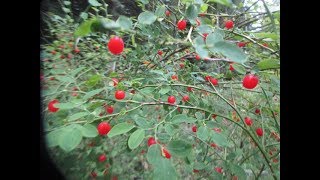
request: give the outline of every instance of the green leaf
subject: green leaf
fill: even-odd
[[[162,88],[161,89],[159,92],[161,95],[167,94],[171,89],[171,87],[170,86],[166,86]]]
[[[102,76],[97,74],[92,76],[89,78],[90,79],[86,81],[86,85],[89,86],[95,86],[102,78]]]
[[[54,105],[56,108],[60,108],[62,110],[66,110],[75,108],[75,107],[79,106],[79,104],[69,103],[58,103]]]
[[[186,10],[186,11],[185,13],[188,19],[191,20],[195,19],[198,15],[199,11],[198,6],[194,5],[195,4],[190,4]]]
[[[149,0],[139,0],[142,4],[146,4],[145,5],[149,3]]]
[[[217,144],[218,146],[225,147],[229,145],[229,144],[226,137],[220,133],[213,133],[211,137],[213,142]]]
[[[193,169],[201,170],[207,167],[206,166],[203,162],[195,162],[193,167],[195,168]]]
[[[88,2],[93,6],[100,6],[103,5],[96,0],[89,0]]]
[[[160,159],[157,163],[157,165],[154,165],[153,178],[153,180],[177,180],[178,178],[177,173],[172,163],[169,159],[164,158],[160,158]]]
[[[116,23],[118,23],[122,29],[127,30],[131,29],[132,27],[132,20],[129,18],[125,16],[122,16],[122,15],[117,19]]]
[[[160,160],[162,158],[161,153],[161,149],[160,145],[156,144],[155,144],[151,146],[150,146],[147,153],[147,159],[149,163],[153,165],[157,165],[157,164]]]
[[[62,133],[59,139],[59,145],[64,151],[69,152],[76,148],[80,143],[82,139],[82,134],[80,130],[76,128],[65,128]]]
[[[202,34],[205,33],[212,33],[213,31],[212,26],[208,25],[204,24],[206,25],[202,25],[198,26],[196,30],[200,33]]]
[[[70,77],[66,76],[56,76],[56,79],[64,83],[73,83],[74,81],[74,79]]]
[[[245,75],[246,74],[246,70],[245,67],[240,64],[234,64],[232,65],[236,71],[240,74]]]
[[[139,127],[144,128],[151,128],[152,127],[150,123],[144,118],[140,117],[137,117],[133,118],[133,119]]]
[[[165,15],[165,11],[166,9],[164,5],[157,7],[156,12],[155,10],[155,15],[159,17],[163,17]]]
[[[170,160],[165,158],[161,155],[161,149],[160,145],[156,144],[149,147],[147,155],[147,159],[150,164],[152,164],[153,168],[153,180],[164,180],[162,179],[171,180],[176,180],[177,178],[177,174]]]
[[[69,8],[62,7],[63,11],[66,13],[70,13],[71,12]]]
[[[88,13],[82,12],[80,15],[81,18],[85,20],[88,19]]]
[[[70,72],[69,71],[70,76],[74,77],[80,72],[84,69],[86,68],[84,67],[80,67],[76,69],[75,69]]]
[[[145,136],[145,131],[142,129],[138,129],[134,132],[133,132],[129,138],[128,143],[128,145],[130,149],[134,149],[138,147],[141,143],[143,140]]]
[[[258,38],[263,38],[261,39],[270,38],[276,41],[277,40],[279,39],[279,35],[278,35],[275,33],[254,33],[254,35]]]
[[[202,4],[200,10],[202,13],[206,12],[208,8],[208,4],[204,4],[206,3]]]
[[[195,115],[198,120],[202,120],[203,118],[203,116],[201,112],[196,112]]]
[[[59,129],[52,131],[46,135],[46,140],[48,148],[49,147],[54,147],[58,145],[59,143],[59,139],[62,132],[62,129]]]
[[[165,127],[165,131],[171,136],[172,136],[179,130],[175,128],[174,127],[174,126],[170,124],[166,124]]]
[[[234,164],[228,164],[230,165],[230,169],[232,173],[233,173],[237,176],[239,180],[246,180],[247,178],[246,174],[244,170],[241,166]]]
[[[194,39],[194,46],[198,55],[202,58],[205,58],[209,56],[209,52],[206,48],[205,41],[204,43],[203,37],[199,36],[198,37]]]
[[[84,21],[84,22],[80,24],[78,28],[76,30],[74,34],[77,37],[81,36],[85,36],[89,34],[91,31],[91,26],[92,22],[96,19],[92,19],[90,20]]]
[[[215,48],[215,43],[222,41],[223,41],[223,37],[219,34],[215,32],[214,33],[210,33],[207,37],[206,40],[206,44],[209,49],[214,52],[216,51]]]
[[[230,7],[231,6],[231,2],[228,0],[209,0],[209,2],[213,2],[218,3],[222,5],[224,5]]]
[[[124,123],[120,123],[114,126],[110,131],[107,136],[111,138],[112,137],[118,135],[123,134],[129,131],[136,126],[133,125],[125,122]]]
[[[280,68],[280,61],[275,59],[268,59],[260,61],[257,65],[260,70],[271,69],[275,69]]]
[[[99,93],[104,90],[102,89],[97,89],[86,93],[84,97],[82,98],[85,100],[86,100]]]
[[[201,126],[202,127],[198,128],[197,133],[197,137],[202,140],[205,141],[207,140],[209,136],[209,132],[207,127]]]
[[[66,6],[70,5],[72,3],[69,1],[63,1]]]
[[[87,124],[82,127],[84,128],[81,128],[81,132],[84,137],[90,137],[92,138],[97,136],[98,134],[97,128],[91,124]]]
[[[171,120],[172,123],[176,123],[187,122],[185,121],[189,118],[184,114],[177,114],[179,115],[175,115]]]
[[[191,153],[192,147],[193,146],[189,143],[182,140],[174,140],[170,142],[167,147],[170,153],[172,153],[172,154],[177,156],[184,157],[190,154],[188,153]]]
[[[90,114],[87,112],[78,112],[80,113],[73,114],[73,115],[69,117],[68,121],[73,121],[81,118]]]
[[[155,22],[157,18],[157,16],[153,15],[155,14],[149,11],[144,11],[146,12],[142,12],[138,17],[138,21],[139,23],[149,25]]]
[[[247,57],[240,48],[233,44],[224,41],[220,41],[214,44],[214,50],[222,54],[231,60],[231,61],[242,64],[243,63],[246,61],[247,61]]]

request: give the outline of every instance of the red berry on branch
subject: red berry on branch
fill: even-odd
[[[192,126],[192,130],[193,132],[197,132],[197,126],[193,125],[195,126]]]
[[[162,154],[165,158],[170,159],[171,157],[171,153],[170,155],[169,151],[164,148],[162,148]]]
[[[244,121],[245,119],[245,124],[249,126],[253,125],[252,124],[252,122],[251,118],[247,117],[245,117]]]
[[[225,22],[225,26],[228,30],[229,29],[233,28],[234,24],[232,20],[228,20]]]
[[[125,92],[121,90],[117,90],[115,93],[115,98],[119,100],[121,100],[125,98]]]
[[[252,89],[256,87],[259,81],[258,77],[252,74],[249,74],[244,77],[242,82],[243,86],[244,87],[248,89]]]
[[[238,45],[238,47],[245,47],[246,43],[244,42],[240,42],[236,45]]]
[[[184,30],[185,29],[187,24],[186,20],[180,20],[179,22],[178,20],[177,26],[179,30]]]
[[[216,167],[215,170],[216,172],[221,173],[222,173],[222,168],[220,167]]]
[[[56,112],[60,109],[58,107],[57,109],[54,105],[59,103],[57,99],[55,99],[51,101],[48,103],[48,110],[51,112]]]
[[[176,103],[174,102],[176,101],[174,96],[169,96],[168,99],[168,103],[172,104]]]
[[[109,50],[112,54],[117,55],[122,53],[124,48],[124,43],[122,39],[123,38],[121,38],[117,36],[116,36],[114,37],[113,37],[109,40],[108,45],[107,44]]]
[[[106,156],[107,155],[103,154],[101,155],[100,155],[98,159],[100,163],[101,162],[104,162],[106,160]]]
[[[147,143],[149,147],[154,144],[156,144],[156,141],[154,137],[151,137],[149,138]]]
[[[182,97],[184,98],[181,100],[185,102],[189,101],[189,97],[190,96],[186,95]]]
[[[157,54],[161,56],[163,53],[161,50],[158,50]]]
[[[261,137],[262,135],[263,137],[263,129],[261,128],[257,128],[256,130],[256,134]]]
[[[210,78],[210,82],[215,86],[218,85],[218,79],[212,78]]]
[[[104,135],[108,133],[111,129],[111,127],[109,123],[107,122],[101,122],[97,127],[98,132],[100,135]]]
[[[196,60],[200,60],[202,58],[198,55],[196,55],[195,58]]]
[[[113,106],[106,106],[105,109],[109,114],[112,114],[114,110]]]
[[[171,14],[172,13],[168,10],[165,11],[166,16],[170,16]]]

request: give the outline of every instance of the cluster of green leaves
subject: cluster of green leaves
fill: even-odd
[[[274,132],[279,133],[278,124],[280,112],[279,105],[280,94],[278,69],[280,65],[278,57],[254,43],[249,44],[244,48],[237,47],[233,40],[242,41],[246,39],[218,26],[211,20],[215,16],[199,17],[200,12],[218,13],[211,7],[217,3],[231,7],[230,1],[181,1],[182,4],[168,6],[157,1],[151,1],[157,6],[145,10],[137,18],[120,16],[114,21],[108,16],[102,16],[98,13],[106,8],[103,1],[89,0],[90,6],[97,12],[97,16],[86,12],[81,14],[82,22],[78,25],[55,15],[51,19],[62,19],[59,26],[51,27],[56,33],[68,32],[52,43],[44,45],[43,58],[43,74],[45,78],[42,92],[47,142],[52,154],[64,172],[72,178],[87,178],[93,170],[99,177],[117,175],[123,179],[132,179],[139,176],[148,179],[185,179],[191,176],[221,179],[236,176],[240,179],[246,179],[247,171],[252,171],[255,176],[259,173],[263,164],[269,176],[279,177],[279,163],[272,162],[279,154],[279,142],[269,134]],[[109,53],[106,44],[113,33],[122,37],[125,42],[125,49],[121,56],[114,56]],[[260,80],[259,86],[252,91],[243,89],[241,82],[247,70],[257,74]],[[278,36],[269,32],[246,35],[241,29],[234,29],[237,33],[263,40],[273,39],[271,48],[276,45]],[[107,121],[113,126],[107,136],[99,136],[96,127],[101,121]],[[55,106],[60,110],[54,114],[47,111],[47,103],[53,99],[58,99],[59,103]],[[175,26],[176,22],[183,18],[189,21],[188,30],[178,31]],[[219,79],[219,85],[215,88],[203,78],[206,74]],[[235,71],[230,71],[228,62],[222,61],[206,61],[205,58],[228,59],[234,62]],[[123,100],[116,100],[113,93],[118,89],[124,90],[127,97]],[[252,127],[246,127],[242,121],[245,116],[251,117],[254,122]],[[171,159],[163,158],[161,148],[166,148],[172,155]],[[147,143],[148,137],[155,137],[159,143],[148,147]],[[261,137],[254,135],[257,127],[263,127],[265,136]],[[176,96],[175,106],[168,105],[167,100],[168,96]],[[113,114],[106,114],[104,104],[114,106]],[[107,154],[107,162],[98,162],[98,156],[103,153]],[[165,16],[165,10],[177,8],[170,17]],[[188,95],[191,99],[187,102],[182,101],[182,95]],[[214,167],[222,167],[223,174],[216,172]],[[196,134],[190,129],[194,124],[198,127]],[[72,163],[63,164],[66,157],[71,158]],[[120,80],[117,86],[113,85],[112,78]],[[198,61],[194,60],[195,54],[199,54],[202,59]],[[163,50],[163,56],[156,55],[158,50]],[[179,80],[172,80],[171,75],[177,75]],[[261,114],[255,114],[255,109],[261,109]],[[79,49],[80,53],[74,53],[75,46]],[[196,27],[197,18],[202,25]],[[203,37],[204,33],[209,33],[205,41]],[[271,171],[268,160],[272,163],[273,172]],[[186,90],[188,86],[194,89],[190,92]],[[141,1],[142,5],[148,5],[147,1]],[[68,57],[61,60],[61,55]],[[116,72],[111,70],[116,65]],[[79,165],[80,160],[86,162]],[[215,113],[217,118],[211,118]],[[254,145],[259,143],[259,149]],[[271,150],[273,155],[268,156]],[[184,69],[179,65],[184,64]],[[200,170],[197,174],[194,170]]]

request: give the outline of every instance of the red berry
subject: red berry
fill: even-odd
[[[163,53],[161,50],[158,50],[157,54],[161,56]]]
[[[261,137],[262,135],[263,137],[263,129],[261,128],[257,128],[256,130],[256,134]]]
[[[215,86],[218,85],[218,80],[214,78],[210,78],[210,82]]]
[[[237,176],[233,176],[232,179],[233,180],[238,180],[238,177]]]
[[[182,63],[178,64],[180,65],[180,68],[184,68],[185,65]]]
[[[98,159],[100,163],[101,162],[104,162],[106,160],[106,156],[107,155],[103,154],[101,155],[100,155]]]
[[[197,126],[193,125],[195,126],[192,126],[192,130],[193,132],[197,132]]]
[[[105,109],[109,114],[112,114],[114,110],[113,106],[106,106]]]
[[[207,75],[206,77],[205,75],[205,80],[208,81],[211,79],[211,76]]]
[[[124,48],[124,43],[122,39],[123,38],[121,38],[117,36],[116,36],[112,38],[111,38],[108,43],[108,45],[107,45],[109,50],[112,54],[117,55],[122,53]]]
[[[64,45],[60,45],[59,48],[64,49],[65,46]]]
[[[154,137],[150,137],[147,142],[148,146],[149,147],[154,144],[156,144],[156,141]]]
[[[215,119],[217,116],[216,114],[213,114],[212,117],[213,118]]]
[[[200,60],[201,59],[199,55],[196,55],[195,58],[196,60]]]
[[[70,59],[72,58],[72,54],[68,53],[67,58]]]
[[[268,47],[268,44],[267,43],[263,43],[263,45],[264,47]]]
[[[228,65],[230,66],[229,69],[230,71],[234,71],[235,70],[232,64]]]
[[[203,40],[205,41],[209,33],[203,33]]]
[[[250,74],[246,75],[243,79],[243,83],[242,81],[243,87],[244,87],[248,89],[252,89],[256,87],[259,81],[258,77],[252,74]]]
[[[173,75],[171,76],[172,80],[178,80],[178,76],[177,75]]]
[[[60,58],[63,59],[66,57],[63,55],[61,55]]]
[[[218,147],[217,146],[215,143],[211,143],[210,146],[214,148]]]
[[[207,14],[203,13],[200,13],[199,16],[201,17],[203,17]]]
[[[194,173],[198,173],[200,171],[196,169],[193,169],[193,170]]]
[[[251,126],[252,125],[252,121],[251,118],[247,117],[245,117],[245,121],[246,125]]]
[[[74,50],[74,54],[75,52],[76,54],[80,52],[79,48],[77,46]]]
[[[48,110],[51,112],[56,112],[60,109],[58,107],[57,109],[54,105],[58,103],[59,103],[57,99],[55,99],[51,101],[48,103]]]
[[[246,43],[242,42],[239,42],[238,45],[238,47],[245,47]]]
[[[92,170],[91,175],[93,178],[97,177],[97,173],[93,171]]]
[[[131,90],[130,92],[131,94],[135,94],[135,90]]]
[[[176,100],[174,96],[169,96],[168,99],[168,103],[173,104],[174,104]]]
[[[78,93],[76,92],[74,92],[70,95],[74,96],[78,96]]]
[[[221,173],[222,173],[222,168],[220,167],[216,167],[215,170],[216,172]]]
[[[104,135],[108,133],[111,129],[111,127],[109,123],[107,122],[102,122],[98,125],[97,130],[98,128],[98,132],[100,135]]]
[[[115,93],[115,98],[119,100],[126,98],[125,97],[125,92],[120,90],[117,90]]]
[[[165,13],[166,16],[170,16],[171,14],[172,13],[168,10],[166,10]]]
[[[114,78],[112,78],[113,84],[113,86],[117,86],[117,85],[119,81],[118,79]]]
[[[227,20],[225,23],[225,27],[228,29],[234,28],[233,27],[234,24],[232,20]]]
[[[221,129],[219,128],[213,128],[214,131],[218,133],[221,133]]]
[[[169,151],[164,148],[162,148],[162,155],[168,159],[172,158],[171,157],[171,154],[168,152]]]
[[[55,80],[55,78],[53,77],[48,78],[51,80]]]
[[[118,180],[117,176],[113,176],[112,179],[113,180]]]
[[[201,24],[200,20],[198,19],[196,19],[197,26],[200,26]]]
[[[256,109],[255,112],[256,114],[260,114],[260,109]]]
[[[190,96],[187,95],[183,96],[183,97],[182,101],[187,102],[185,101],[189,101],[189,97]]]
[[[73,87],[72,89],[73,91],[77,91],[79,89],[77,87]]]
[[[187,87],[187,91],[190,92],[192,91],[192,88],[191,87]]]
[[[186,24],[187,24],[186,20],[180,20],[177,24],[179,30],[184,30],[186,28]]]
[[[55,55],[57,52],[54,50],[52,50],[51,53],[53,55]]]

